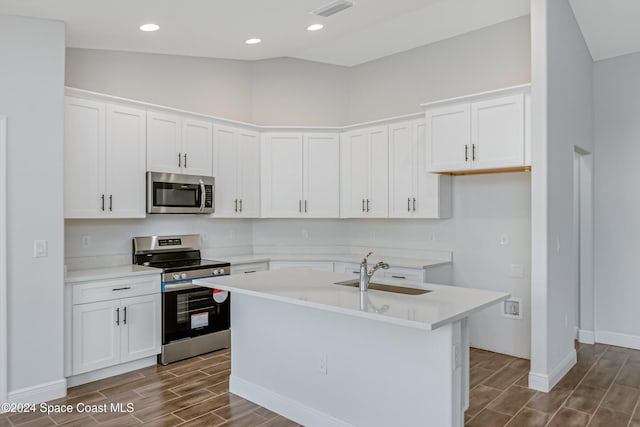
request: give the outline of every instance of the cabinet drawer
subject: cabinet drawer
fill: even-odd
[[[93,302],[110,300],[157,293],[161,292],[160,278],[160,274],[154,275],[147,275],[139,277],[135,277],[90,281],[77,284],[73,286],[73,305]]]
[[[269,270],[267,262],[257,262],[255,263],[250,263],[234,265],[231,265],[231,274],[245,274],[254,273],[260,271],[265,271]]]
[[[395,279],[402,280],[424,282],[424,269],[403,268],[399,267],[392,267],[387,270],[380,270],[376,274],[382,273],[382,276],[389,279]]]

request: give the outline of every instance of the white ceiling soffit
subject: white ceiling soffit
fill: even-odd
[[[351,66],[447,38],[521,16],[529,14],[529,0],[355,0],[354,6],[327,18],[313,15],[309,12],[327,4],[329,0],[63,0],[0,0],[0,13],[66,21],[68,47],[73,47],[250,60],[255,60],[279,57],[293,57],[338,65]],[[160,25],[160,30],[154,33],[143,33],[137,29],[142,24],[151,22]],[[305,28],[312,23],[322,23],[325,27],[322,31],[309,32]],[[243,41],[254,36],[263,40],[261,44],[248,46]]]
[[[640,51],[640,0],[569,0],[573,11],[587,45],[595,61]]]

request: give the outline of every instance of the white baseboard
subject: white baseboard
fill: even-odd
[[[40,403],[64,397],[67,392],[67,384],[66,379],[63,379],[30,387],[25,388],[14,391],[10,391],[8,394],[8,403]]]
[[[590,330],[584,330],[580,329],[578,332],[578,340],[580,343],[587,344],[594,344],[595,342],[595,335],[594,331]]]
[[[595,342],[601,343],[609,345],[617,346],[635,349],[640,349],[640,336],[619,333],[615,332],[603,331],[595,331]]]
[[[539,391],[545,392],[549,392],[575,364],[577,360],[577,355],[575,349],[572,349],[567,355],[549,374],[545,374],[532,372],[529,373],[529,388]]]
[[[69,377],[67,379],[68,386],[71,387],[99,380],[150,366],[157,364],[157,356],[155,355],[141,359],[93,371]]]
[[[287,397],[274,392],[263,387],[231,375],[229,381],[229,391],[232,393],[244,398],[296,422],[309,427],[356,427],[339,419]]]

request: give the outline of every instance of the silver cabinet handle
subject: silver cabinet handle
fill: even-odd
[[[128,290],[132,288],[129,286],[126,287],[114,288],[113,287],[112,291],[117,291]]]
[[[416,198],[413,198],[413,212],[417,211],[416,210]]]
[[[366,199],[366,212],[369,212],[370,210],[369,206],[370,202],[370,200],[368,199]]]
[[[251,271],[245,271],[244,274],[256,273],[258,271],[254,270],[249,270]]]
[[[362,199],[362,212],[365,212],[365,199]]]
[[[118,307],[116,310],[117,319],[116,317],[116,325],[119,326],[120,322],[120,310]]]
[[[113,205],[113,196],[111,195],[109,195],[109,211],[112,211]]]
[[[309,201],[305,200],[304,203],[304,212],[306,213],[308,212],[307,203]]]
[[[410,212],[410,198],[408,198],[407,201],[407,211]]]
[[[105,209],[105,196],[103,193],[101,196],[101,209],[104,213]]]
[[[239,202],[239,211],[242,212],[243,210],[243,199],[240,199]]]
[[[468,152],[468,146],[469,145],[465,144],[465,162],[469,161]]]
[[[299,212],[302,213],[302,200],[299,200]]]
[[[399,279],[406,279],[406,276],[404,276],[393,275],[390,277],[394,278]]]
[[[125,306],[123,310],[124,312],[124,317],[123,322],[126,326],[127,322],[127,307]]]
[[[184,168],[187,168],[187,153],[186,153],[182,156],[184,156]]]
[[[180,168],[182,167],[181,162],[181,154],[182,153],[178,152],[178,167]]]
[[[475,144],[472,144],[472,160],[475,161],[476,159],[476,148]]]
[[[201,178],[199,181],[200,191],[201,191],[200,198],[201,196],[200,212],[203,212],[205,207],[206,194],[206,190],[204,182]]]
[[[234,211],[237,212],[238,212],[238,199],[235,199],[234,204],[235,202],[235,206]]]

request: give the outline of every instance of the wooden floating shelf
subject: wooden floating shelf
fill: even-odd
[[[518,167],[497,169],[477,170],[458,171],[450,172],[439,172],[438,174],[444,175],[455,176],[473,175],[490,174],[502,173],[525,172],[531,172],[531,166],[526,166],[522,167]]]

